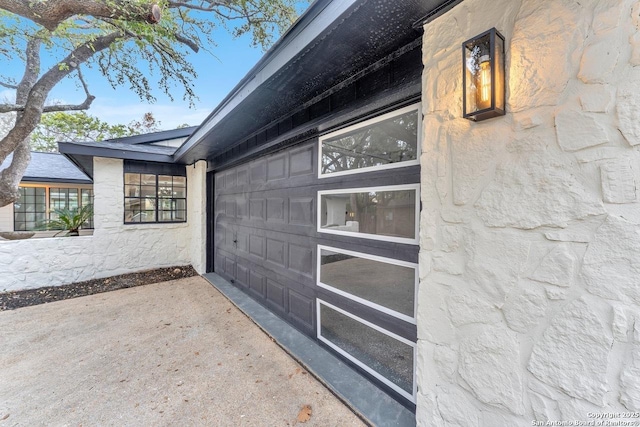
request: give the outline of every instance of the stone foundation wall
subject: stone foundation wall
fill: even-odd
[[[640,411],[640,206],[637,187],[640,177],[640,4],[630,0],[495,0],[466,0],[451,11],[424,26],[422,200],[417,372],[419,388],[416,417],[420,426],[501,426],[532,425],[532,421],[590,420],[589,413]],[[461,42],[495,26],[506,38],[507,116],[476,123],[462,119],[462,85]]]
[[[123,161],[116,159],[94,158],[94,236],[47,238],[0,242],[0,292],[49,286],[54,286],[148,269],[177,265],[193,265],[198,272],[205,273],[204,234],[201,230],[204,225],[205,181],[205,161],[187,167],[187,223],[123,225],[124,202]]]

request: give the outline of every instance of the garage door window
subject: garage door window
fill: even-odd
[[[327,190],[318,192],[320,208],[318,212],[318,232],[336,234],[402,243],[417,244],[418,240],[418,198],[419,184],[381,187],[377,188],[363,188],[344,190]]]
[[[377,117],[340,130],[324,136],[320,138],[319,177],[336,176],[415,165],[419,164],[420,148],[419,134],[420,124],[420,104],[416,104]]]
[[[318,285],[333,292],[398,318],[415,324],[415,306],[418,277],[417,264],[367,254],[319,245],[318,250]]]
[[[318,338],[325,343],[410,401],[415,402],[416,387],[414,378],[415,344],[382,328],[328,303],[317,299],[317,311],[319,330]]]

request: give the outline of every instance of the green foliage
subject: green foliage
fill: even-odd
[[[38,225],[37,229],[50,230],[61,230],[54,235],[57,236],[66,231],[65,236],[70,236],[77,235],[82,225],[91,219],[93,215],[93,205],[88,204],[78,208],[71,209],[65,208],[53,210],[53,215],[57,218],[48,220]]]
[[[65,112],[54,112],[43,115],[40,123],[31,136],[31,147],[33,151],[57,152],[57,142],[61,141],[66,142],[99,141],[130,136],[157,131],[159,130],[159,123],[151,113],[147,113],[139,120],[135,120],[126,125],[122,124],[112,125],[84,112],[69,113]]]
[[[225,28],[237,37],[246,34],[251,34],[252,44],[266,49],[273,41],[274,37],[288,28],[296,17],[295,0],[233,0],[222,2],[191,0],[171,2],[160,0],[158,4],[162,9],[162,17],[159,23],[153,24],[130,18],[135,8],[149,5],[148,1],[106,2],[118,12],[123,12],[119,18],[97,17],[86,15],[75,15],[62,22],[52,32],[27,19],[0,9],[0,55],[13,61],[19,58],[25,61],[25,47],[28,40],[37,37],[43,40],[44,54],[61,69],[69,69],[74,64],[59,62],[67,54],[77,47],[107,34],[118,32],[122,36],[107,49],[96,53],[85,65],[89,67],[96,67],[113,87],[127,86],[143,100],[149,102],[155,101],[154,90],[161,90],[172,100],[176,94],[176,90],[183,89],[182,98],[192,103],[197,97],[192,83],[197,74],[190,61],[190,54],[200,49],[210,52],[216,45],[213,36],[215,28]],[[16,80],[0,71],[0,80],[7,82]]]

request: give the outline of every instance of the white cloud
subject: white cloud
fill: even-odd
[[[15,90],[9,89],[4,90],[0,91],[0,103],[14,103],[15,101]]]

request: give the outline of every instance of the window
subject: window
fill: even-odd
[[[138,173],[126,172],[124,178],[125,190],[124,209],[124,223],[186,222],[186,176],[162,175],[147,173]]]
[[[374,170],[382,170],[419,164],[420,146],[419,130],[421,126],[420,104],[415,104],[329,134],[320,138],[319,173],[320,178],[364,172]]]
[[[86,206],[90,204],[92,205],[94,200],[93,193],[93,189],[81,189],[81,206]],[[82,228],[94,229],[94,221],[92,216],[88,221],[83,224]]]
[[[319,245],[318,250],[318,285],[333,292],[408,322],[415,324],[415,306],[418,278],[417,264],[351,251]]]
[[[79,199],[78,195],[79,191],[77,188],[49,188],[49,210],[52,211],[56,209],[66,209],[73,210],[79,208]],[[49,219],[57,219],[57,215],[53,212],[50,212]]]
[[[53,209],[73,209],[93,203],[93,190],[90,188],[35,186],[19,186],[20,198],[14,205],[14,231],[32,231],[38,229],[43,222],[48,219],[58,219]],[[83,225],[82,229],[89,229],[93,228],[93,217]]]
[[[14,203],[14,231],[30,231],[36,229],[37,226],[46,219],[47,215],[46,196],[46,187],[19,187],[20,197],[18,201]]]
[[[356,189],[319,191],[318,232],[347,235],[358,237],[401,243],[418,244],[418,225],[419,211],[418,196],[419,184],[404,185],[373,188],[360,188]]]
[[[400,394],[415,403],[416,387],[414,376],[415,344],[382,328],[317,298],[318,339],[322,341]]]

